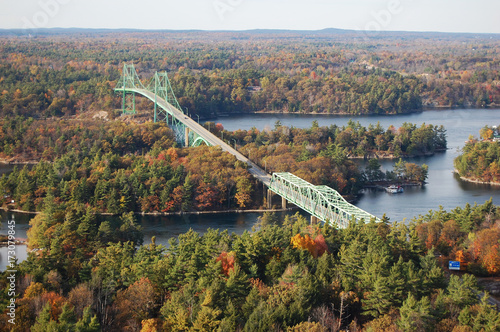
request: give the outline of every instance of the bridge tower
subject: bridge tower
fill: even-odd
[[[167,123],[172,129],[174,131],[177,142],[183,142],[186,146],[190,146],[190,144],[193,140],[193,133],[182,122],[162,108],[158,107],[157,98],[161,98],[179,110],[184,113],[184,111],[179,104],[172,89],[168,76],[166,72],[156,72],[147,89],[154,93],[155,98],[154,103],[154,122],[162,121]]]
[[[144,95],[144,92],[154,93],[154,97],[150,98],[154,103],[154,123],[162,121],[167,123],[174,132],[175,136],[177,142],[185,146],[198,145],[202,142],[206,143],[206,141],[201,140],[181,121],[167,108],[159,107],[159,100],[165,101],[184,114],[185,113],[179,104],[172,89],[168,76],[166,72],[156,72],[147,85],[145,86],[140,79],[133,64],[126,64],[125,62],[122,75],[116,86],[115,91],[122,93],[122,114],[136,114],[135,101],[135,97],[136,93]]]
[[[126,64],[125,62],[122,75],[116,87],[120,87],[122,90],[122,114],[136,114],[135,103],[135,91],[129,92],[129,90],[140,88],[144,88],[138,76],[133,64]]]

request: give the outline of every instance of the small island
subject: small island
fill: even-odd
[[[386,190],[389,193],[403,193],[403,187],[410,186],[423,186],[428,176],[428,165],[424,164],[420,165],[410,162],[406,162],[400,158],[394,165],[393,170],[384,172],[381,170],[381,166],[378,159],[370,159],[363,173],[365,188],[374,188]]]
[[[480,130],[480,139],[470,136],[462,150],[462,154],[456,158],[454,162],[455,166],[455,172],[459,175],[461,179],[470,182],[496,185],[500,185],[500,132],[497,126],[490,127],[486,126]]]

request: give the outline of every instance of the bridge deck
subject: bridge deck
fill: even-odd
[[[173,116],[182,123],[210,144],[214,146],[220,146],[223,150],[235,155],[237,159],[249,165],[249,172],[256,178],[267,186],[269,186],[272,177],[254,163],[228,144],[214,135],[202,126],[169,103],[162,98],[156,96],[156,99],[154,93],[146,89],[130,88],[126,88],[125,91],[132,93],[132,92],[140,94],[157,103],[157,105]],[[114,90],[123,92],[124,88],[119,88]]]

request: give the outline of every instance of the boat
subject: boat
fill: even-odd
[[[386,192],[393,194],[399,193],[403,193],[404,190],[402,186],[396,185],[392,185],[390,186],[385,188]]]

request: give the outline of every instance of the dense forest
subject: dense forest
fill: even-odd
[[[11,172],[0,177],[0,193],[3,197],[3,207],[30,211],[43,211],[48,196],[66,206],[85,203],[99,213],[121,214],[127,212],[143,212],[147,213],[261,208],[264,204],[261,189],[247,171],[247,165],[216,147],[179,148],[174,140],[172,132],[165,124],[148,122],[139,124],[132,122],[70,119],[66,120],[48,119],[40,120],[18,117],[0,120],[0,136],[3,144],[0,148],[0,157],[5,160],[34,161],[43,160],[33,165],[20,165]],[[316,122],[308,129],[290,128],[276,122],[274,130],[225,131],[220,124],[209,123],[205,124],[213,133],[235,143],[240,151],[270,172],[291,172],[311,183],[328,185],[349,197],[355,197],[367,181],[381,180],[380,170],[372,167],[365,173],[350,157],[374,156],[387,157],[429,154],[446,148],[445,130],[442,126],[405,124],[401,127],[384,129],[379,124],[366,128],[351,120],[346,127],[319,127]],[[413,163],[400,161],[392,172],[383,175],[384,179],[396,181],[424,182],[427,176],[427,168]]]
[[[13,200],[15,207],[27,211],[41,211],[49,198],[67,205],[86,204],[94,208],[95,212],[117,214],[133,211],[140,212],[161,212],[203,210],[221,210],[233,207],[253,207],[252,201],[259,201],[253,198],[254,182],[247,170],[247,165],[238,161],[232,156],[215,147],[202,147],[190,149],[176,149],[171,130],[164,124],[126,124],[122,122],[82,121],[26,121],[18,118],[7,123],[15,127],[12,131],[6,130],[5,145],[18,134],[22,136],[19,146],[10,150],[15,155],[27,154],[31,160],[42,156],[45,160],[33,166],[16,167],[10,174],[2,176],[0,180],[3,194]]]
[[[480,132],[480,139],[471,136],[462,149],[462,154],[456,158],[454,162],[457,173],[463,178],[470,181],[474,181],[500,184],[500,143],[498,140],[499,134],[496,127],[485,126]]]
[[[427,107],[486,107],[500,105],[500,61],[497,56],[500,46],[499,40],[490,36],[442,35],[437,43],[426,35],[388,35],[383,38],[360,40],[357,35],[341,34],[258,33],[188,32],[112,32],[39,34],[31,38],[4,33],[0,37],[0,115],[21,115],[39,117],[82,114],[87,111],[107,111],[112,118],[120,105],[120,98],[112,94],[124,62],[135,63],[140,75],[147,79],[156,71],[168,70],[172,85],[182,107],[203,118],[212,117],[222,114],[245,112],[284,112],[350,114],[389,114],[415,111]],[[144,102],[139,106],[147,108],[149,104]]]
[[[28,245],[36,250],[30,253],[28,259],[17,266],[18,293],[15,331],[63,331],[277,331],[411,331],[499,331],[500,315],[487,301],[487,297],[477,299],[481,291],[473,274],[449,273],[445,267],[449,258],[459,260],[475,275],[497,275],[500,270],[500,253],[498,248],[500,209],[489,201],[482,205],[466,206],[449,212],[442,210],[433,211],[408,223],[351,223],[347,229],[337,229],[328,225],[310,225],[306,219],[298,214],[279,220],[271,213],[265,214],[253,232],[246,232],[241,235],[210,229],[204,235],[191,231],[170,240],[169,248],[153,243],[141,246],[142,234],[132,214],[123,214],[121,218],[112,222],[98,220],[90,207],[80,204],[65,208],[51,200],[43,212],[32,219]],[[1,315],[0,331],[9,331],[8,315]],[[4,307],[8,300],[6,292],[0,292],[0,301]],[[2,289],[7,289],[5,272],[0,279]]]

